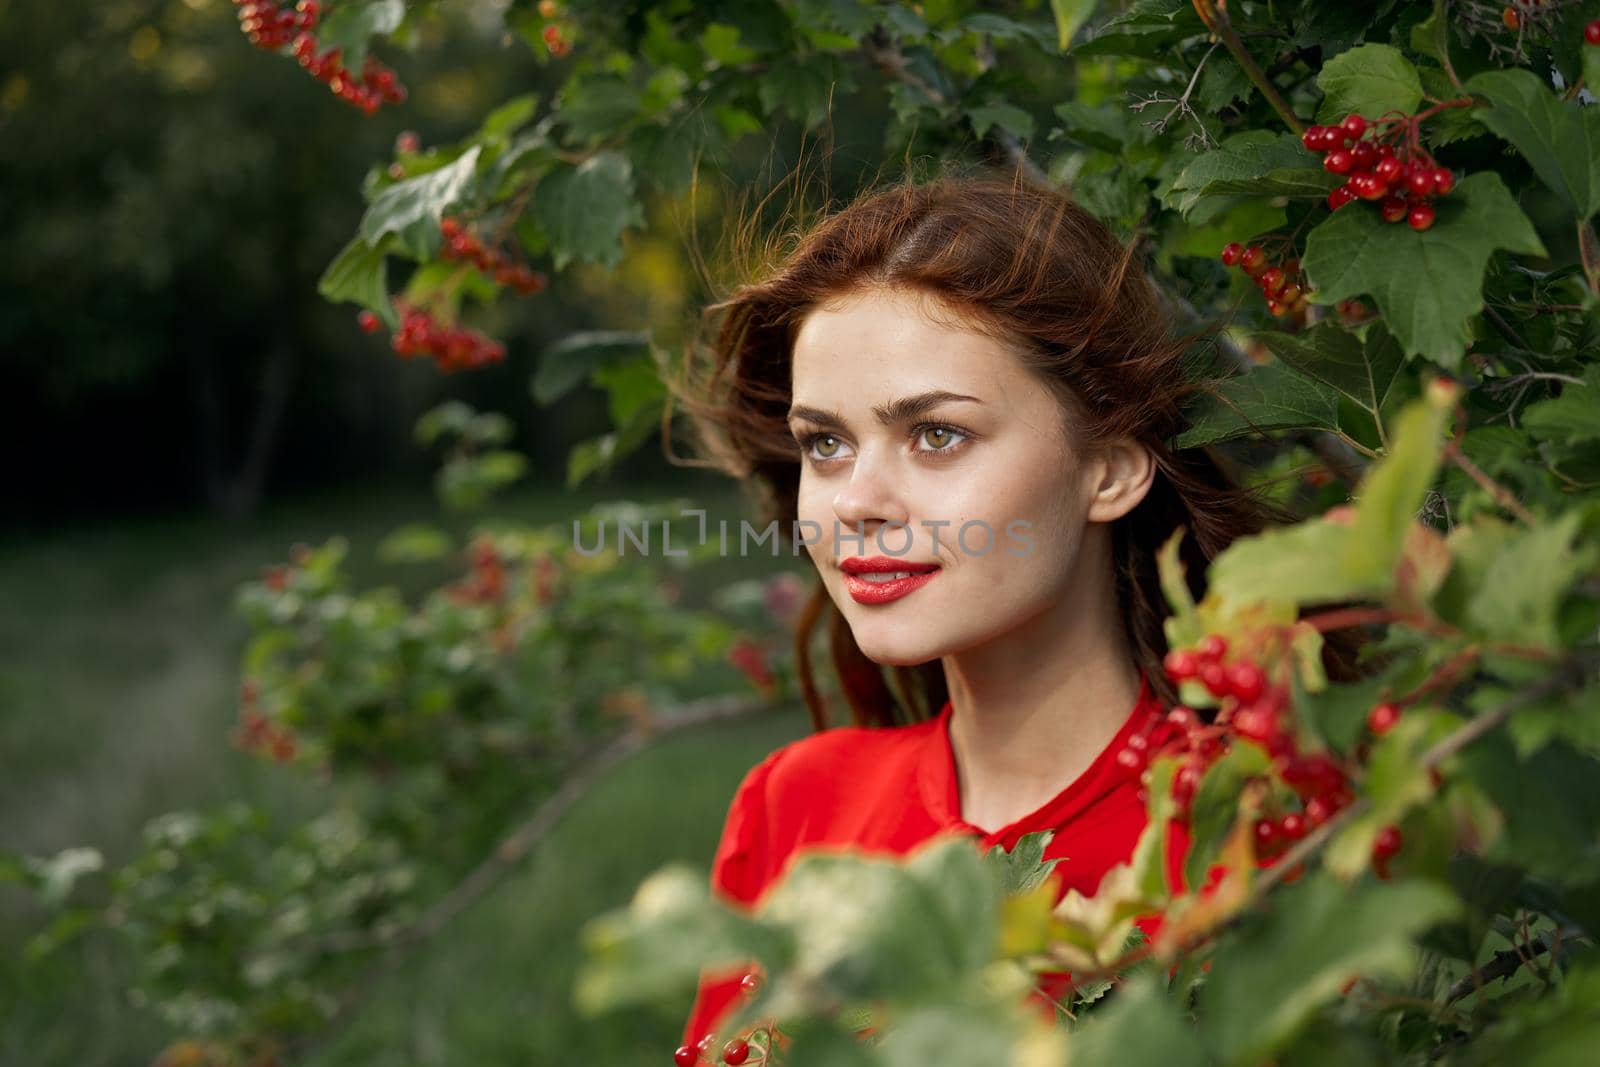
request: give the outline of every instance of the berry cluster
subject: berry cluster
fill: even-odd
[[[1436,214],[1429,200],[1450,193],[1456,181],[1452,171],[1439,165],[1418,142],[1415,116],[1403,115],[1382,118],[1370,124],[1361,115],[1352,113],[1337,125],[1309,127],[1301,138],[1307,150],[1324,153],[1323,167],[1331,173],[1348,176],[1345,184],[1328,193],[1328,207],[1335,211],[1356,199],[1380,201],[1380,215],[1390,223],[1406,220],[1414,230],[1422,231],[1432,226]]]
[[[360,76],[356,77],[343,64],[342,49],[337,47],[319,55],[317,39],[313,33],[320,20],[323,5],[317,0],[299,0],[292,10],[269,0],[233,0],[239,9],[240,24],[254,45],[265,50],[278,51],[287,45],[301,66],[319,80],[327,84],[334,94],[371,116],[386,102],[399,103],[406,99],[407,91],[398,81],[394,72],[370,55],[366,57]]]
[[[474,540],[468,551],[474,571],[471,576],[447,587],[447,594],[456,604],[493,603],[503,600],[506,585],[504,566],[491,540],[484,536]]]
[[[442,259],[471,262],[481,271],[492,276],[497,283],[512,288],[521,296],[533,295],[543,290],[547,284],[547,276],[521,263],[514,263],[503,253],[492,247],[486,247],[474,233],[466,228],[459,218],[447,215],[441,218],[440,233],[443,240]]]
[[[447,372],[474,368],[505,359],[505,346],[472,329],[442,325],[426,309],[413,307],[401,298],[395,298],[395,305],[402,317],[401,329],[391,337],[392,350],[404,358],[427,354],[433,357],[440,370]],[[372,311],[364,310],[357,314],[357,324],[364,332],[377,333],[382,327],[382,320]]]
[[[1271,758],[1271,775],[1294,795],[1296,807],[1277,804],[1253,825],[1255,853],[1259,863],[1269,866],[1311,830],[1332,818],[1354,800],[1348,769],[1329,752],[1301,752],[1288,717],[1289,688],[1272,683],[1260,665],[1244,657],[1227,660],[1228,644],[1223,636],[1210,633],[1192,649],[1174,649],[1164,659],[1165,672],[1175,682],[1196,681],[1221,704],[1211,723],[1204,722],[1195,710],[1180,704],[1170,709],[1166,717],[1143,734],[1132,737],[1115,759],[1128,772],[1143,775],[1155,755],[1174,755],[1180,759],[1170,790],[1177,818],[1187,818],[1196,790],[1207,769],[1235,742],[1259,744]],[[1380,877],[1387,877],[1387,862],[1400,848],[1399,828],[1385,827],[1373,849],[1373,864]],[[1398,707],[1385,701],[1370,709],[1369,726],[1375,735],[1392,729],[1400,714]]]
[[[696,1044],[680,1046],[674,1053],[674,1064],[678,1067],[693,1067],[704,1059],[710,1061],[717,1043],[717,1035],[708,1032]],[[753,1065],[766,1062],[764,1058],[751,1061],[750,1056],[752,1052],[761,1053],[761,1049],[751,1046],[746,1038],[735,1037],[722,1046],[721,1062],[735,1067],[749,1063]],[[746,996],[753,996],[761,986],[761,978],[757,973],[751,972],[744,975],[741,981],[741,993]]]
[[[1266,251],[1257,243],[1247,246],[1232,241],[1223,249],[1220,259],[1227,267],[1237,266],[1255,281],[1266,299],[1269,312],[1277,317],[1305,310],[1311,289],[1301,270],[1298,259],[1291,258],[1277,265],[1272,263]]]
[[[277,762],[286,763],[293,759],[297,750],[297,740],[293,731],[276,726],[258,709],[259,686],[252,678],[241,682],[240,697],[241,705],[240,726],[234,737],[234,744],[245,751],[265,754]]]
[[[304,0],[294,8],[279,8],[277,4],[266,0],[234,0],[241,31],[245,33],[252,45],[266,51],[277,51],[290,41],[298,31],[308,31],[314,28],[320,16],[320,4],[313,0]]]
[[[563,37],[559,26],[552,24],[544,27],[542,37],[550,54],[558,58],[565,56],[571,50],[570,42]],[[560,5],[554,0],[540,0],[537,10],[541,17],[547,19],[556,18],[561,12]]]

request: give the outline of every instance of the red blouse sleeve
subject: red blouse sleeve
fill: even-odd
[[[780,747],[748,771],[738,787],[729,808],[712,864],[710,881],[713,894],[728,903],[749,908],[765,889],[773,866],[767,839],[768,813],[767,783],[784,749]],[[726,1009],[739,994],[741,978],[749,969],[746,964],[737,967],[703,968],[695,1000],[683,1032],[683,1043],[693,1045],[715,1027]]]

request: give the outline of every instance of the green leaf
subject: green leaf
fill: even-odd
[[[531,387],[534,399],[541,406],[548,406],[569,392],[599,368],[635,358],[649,347],[649,333],[635,331],[580,331],[567,335],[541,353]]]
[[[972,124],[975,136],[982,138],[992,126],[998,126],[1014,134],[1023,141],[1031,140],[1034,130],[1034,119],[1026,110],[1004,102],[992,102],[967,109],[968,117]]]
[[[1071,1063],[1089,1065],[1160,1065],[1164,1067],[1202,1067],[1210,1061],[1195,1031],[1185,1020],[1178,1006],[1166,994],[1155,973],[1146,972],[1128,980],[1117,992],[1108,1006],[1093,1013],[1070,1037]]]
[[[1407,356],[1420,355],[1455,370],[1470,337],[1469,320],[1483,308],[1483,271],[1496,248],[1531,255],[1547,254],[1539,237],[1496,173],[1485,170],[1462,179],[1449,196],[1435,201],[1436,222],[1420,233],[1407,226],[1387,224],[1370,205],[1359,201],[1347,205],[1310,231],[1302,264],[1314,288],[1311,298],[1325,305],[1370,293]]]
[[[930,1064],[1032,1063],[1051,1064],[1063,1062],[1065,1038],[1036,1016],[1024,1015],[1017,1004],[974,1003],[953,998],[949,1001],[927,1003],[911,1007],[896,1015],[893,1027],[881,1039],[874,1062],[885,1067],[923,1067]]]
[[[591,376],[592,383],[608,392],[608,409],[614,424],[618,427],[626,426],[642,411],[648,408],[660,410],[657,402],[665,398],[666,388],[652,359],[647,356],[625,362],[617,362],[595,369]]]
[[[1488,639],[1555,651],[1563,646],[1556,622],[1560,605],[1579,577],[1593,567],[1600,554],[1600,545],[1590,541],[1574,546],[1584,515],[1575,509],[1529,529],[1519,529],[1502,546],[1490,564],[1468,606],[1468,621],[1474,633]]]
[[[1346,981],[1357,975],[1403,978],[1412,973],[1416,955],[1410,939],[1438,921],[1455,916],[1460,905],[1452,894],[1434,883],[1420,882],[1347,886],[1319,873],[1277,892],[1271,909],[1239,940],[1219,950],[1203,993],[1205,1028],[1225,1063],[1260,1064],[1290,1040],[1321,1003],[1335,998]]]
[[[1453,407],[1455,391],[1431,391],[1405,406],[1397,418],[1389,452],[1369,468],[1356,492],[1356,516],[1350,527],[1352,534],[1341,561],[1345,575],[1358,587],[1389,590],[1407,537],[1442,461],[1442,435]]]
[[[1416,70],[1398,49],[1385,44],[1365,44],[1339,54],[1325,63],[1317,77],[1317,83],[1325,95],[1318,112],[1318,122],[1337,123],[1350,113],[1360,114],[1368,119],[1375,119],[1391,111],[1414,113],[1422,98],[1422,87]]]
[[[1525,70],[1499,70],[1481,73],[1466,81],[1467,91],[1487,98],[1493,106],[1474,110],[1476,119],[1500,137],[1515,146],[1526,158],[1539,178],[1550,187],[1579,219],[1587,219],[1600,209],[1600,108],[1560,100],[1537,76]]]
[[[1191,426],[1176,436],[1173,446],[1181,450],[1272,430],[1307,428],[1328,430],[1337,429],[1337,393],[1332,389],[1276,362],[1259,365],[1247,373],[1229,378],[1218,387],[1215,395],[1202,393],[1186,412]]]
[[[827,118],[831,101],[855,88],[854,78],[848,67],[832,56],[803,58],[781,57],[774,60],[758,82],[758,94],[764,110],[769,114],[786,113],[810,128],[821,125]]]
[[[787,928],[797,948],[794,977],[840,999],[933,995],[959,986],[970,970],[990,960],[998,943],[998,884],[989,874],[978,851],[963,835],[942,835],[922,845],[905,859],[826,851],[808,851],[798,856],[781,881],[761,900],[756,914],[761,920]]]
[[[623,153],[609,150],[597,153],[575,167],[557,167],[538,184],[533,210],[550,241],[554,267],[559,271],[573,261],[596,262],[611,270],[622,258],[622,233],[630,227],[645,225],[642,207],[634,195],[631,164]]]
[[[428,562],[441,559],[454,550],[453,540],[447,532],[429,525],[412,523],[393,531],[380,542],[377,549],[378,558],[384,563],[401,563]]]
[[[384,189],[368,207],[359,227],[359,236],[371,246],[390,233],[398,234],[402,243],[420,260],[430,259],[436,245],[438,225],[443,212],[460,198],[473,178],[481,146],[473,145],[451,163],[428,173],[398,182]]]
[[[485,143],[504,141],[514,132],[532,118],[536,112],[539,98],[537,94],[523,94],[507,101],[489,113],[480,127],[479,140]]]
[[[1003,891],[1008,894],[1025,893],[1041,885],[1061,859],[1045,862],[1042,855],[1056,831],[1046,830],[1023,835],[1009,852],[997,846],[984,854],[985,862],[1000,866]]]
[[[1165,200],[1187,218],[1206,198],[1239,195],[1304,197],[1322,199],[1343,180],[1325,171],[1294,135],[1279,135],[1263,130],[1251,130],[1228,138],[1219,148],[1196,157],[1176,178]]]
[[[751,62],[758,54],[755,50],[739,45],[740,31],[736,26],[711,21],[700,36],[699,43],[707,57],[724,66],[736,66]]]
[[[1566,383],[1560,396],[1530,405],[1523,413],[1522,425],[1539,439],[1575,444],[1600,439],[1600,363],[1592,363],[1585,369],[1582,385]]]
[[[394,242],[394,238],[386,238],[372,245],[358,235],[351,239],[325,270],[318,283],[318,293],[331,302],[351,301],[376,313],[392,333],[400,327],[399,316],[389,296],[386,278],[386,254]]]
[[[1207,769],[1196,789],[1191,808],[1191,846],[1184,862],[1185,885],[1196,887],[1204,885],[1206,873],[1216,859],[1222,843],[1234,825],[1238,811],[1240,794],[1247,779],[1265,772],[1269,762],[1263,748],[1254,744],[1234,744]]]
[[[359,72],[363,67],[370,37],[376,34],[388,35],[400,27],[405,15],[404,0],[367,0],[367,2],[343,2],[326,14],[316,29],[319,54],[336,47],[342,49],[341,59],[345,68]]]
[[[586,955],[573,985],[573,1005],[586,1016],[695,989],[702,969],[738,965],[754,958],[771,968],[790,958],[793,948],[785,931],[758,922],[712,898],[706,878],[684,865],[672,864],[655,872],[638,885],[630,905],[591,920],[580,933]]]
[[[1301,373],[1331,386],[1376,417],[1403,362],[1403,354],[1380,321],[1370,325],[1365,341],[1351,331],[1329,322],[1320,322],[1309,331],[1295,334],[1267,330],[1254,335],[1286,364]]]
[[[1208,573],[1208,594],[1224,605],[1243,605],[1266,599],[1308,605],[1381,592],[1381,588],[1354,578],[1339,564],[1349,549],[1351,536],[1349,528],[1319,519],[1236,539],[1213,563]]]
[[[557,114],[573,138],[582,143],[595,143],[615,134],[641,115],[642,103],[641,91],[620,75],[609,71],[604,71],[575,77],[567,82],[560,94]]]
[[[1056,22],[1059,50],[1066,51],[1070,46],[1072,39],[1098,6],[1097,0],[1051,0],[1051,8]]]

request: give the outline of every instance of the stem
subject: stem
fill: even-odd
[[[1577,224],[1580,258],[1591,293],[1600,294],[1600,242],[1597,238],[1593,225],[1587,219],[1580,219]]]
[[[1496,503],[1505,508],[1525,524],[1531,526],[1537,523],[1536,517],[1523,506],[1511,492],[1497,482],[1464,455],[1456,441],[1450,441],[1444,447],[1444,455],[1471,478],[1494,499]]]
[[[1277,89],[1246,49],[1226,14],[1225,0],[1192,0],[1194,8],[1204,24],[1229,50],[1251,81],[1260,91],[1289,128],[1297,135],[1304,134],[1304,127]]]

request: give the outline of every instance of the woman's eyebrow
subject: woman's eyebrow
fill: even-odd
[[[962,401],[983,404],[981,400],[975,397],[942,390],[934,390],[901,398],[882,405],[874,406],[872,412],[879,424],[888,426],[911,419],[943,403]],[[803,419],[824,426],[845,426],[845,420],[836,412],[801,404],[794,404],[788,412],[787,420]]]

